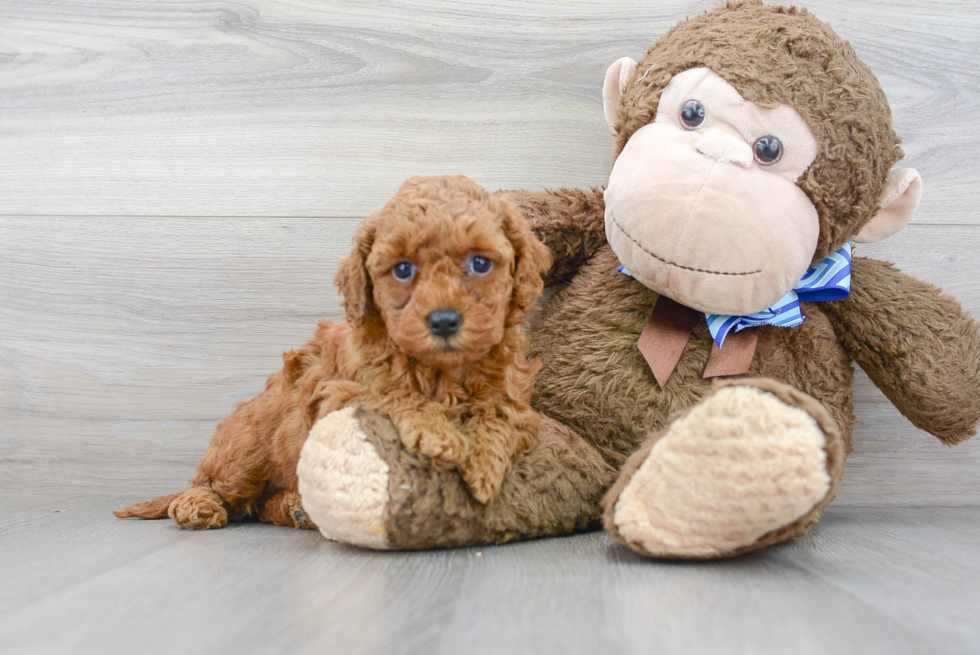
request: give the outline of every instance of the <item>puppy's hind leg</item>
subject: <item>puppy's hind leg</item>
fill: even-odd
[[[194,486],[177,495],[168,508],[168,515],[180,528],[195,529],[208,529],[224,527],[228,523],[229,516],[221,497],[205,486]]]
[[[221,498],[207,487],[195,486],[182,492],[131,505],[123,510],[112,512],[119,518],[159,519],[169,517],[182,528],[203,529],[224,527],[228,521],[228,513]]]
[[[299,492],[294,490],[281,490],[266,498],[259,512],[258,517],[260,521],[284,527],[294,527],[298,529],[318,529],[303,509]]]
[[[170,517],[179,527],[193,529],[208,529],[224,527],[230,520],[239,520],[255,514],[258,501],[265,488],[269,467],[268,458],[255,433],[239,415],[241,407],[219,425],[208,449],[197,467],[197,474],[190,482],[192,486],[182,492],[131,505],[123,510],[113,512],[117,517],[151,519]]]
[[[195,529],[223,528],[229,521],[241,520],[255,515],[272,467],[262,436],[255,424],[272,412],[262,412],[272,404],[265,397],[268,391],[241,405],[227,418],[219,424],[208,448],[197,467],[197,473],[191,482],[192,487],[177,496],[170,505],[167,513],[180,527]]]
[[[258,515],[259,505],[273,466],[257,432],[246,419],[246,411],[251,402],[241,406],[228,418],[219,425],[208,449],[198,464],[196,476],[191,480],[192,488],[187,490],[172,503],[169,514],[181,527],[198,528],[222,527],[229,521],[241,520]],[[174,507],[183,498],[185,505],[178,511]]]
[[[133,504],[122,510],[112,512],[116,517],[121,518],[159,519],[168,517],[168,509],[173,500],[182,494],[176,493],[165,496],[162,496],[152,500]]]

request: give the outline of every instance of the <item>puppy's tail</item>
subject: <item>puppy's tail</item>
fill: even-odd
[[[164,496],[148,501],[133,504],[120,511],[113,511],[114,515],[119,518],[128,518],[155,519],[166,518],[168,515],[168,509],[171,503],[180,493],[180,492]]]

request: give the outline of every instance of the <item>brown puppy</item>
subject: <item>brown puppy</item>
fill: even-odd
[[[168,515],[182,528],[217,528],[232,520],[255,518],[278,525],[313,528],[300,505],[296,468],[302,446],[312,425],[326,413],[356,404],[391,416],[406,448],[429,458],[432,465],[457,468],[476,499],[485,504],[495,498],[512,459],[534,446],[540,419],[529,407],[533,378],[539,364],[526,361],[525,316],[542,292],[542,275],[551,262],[547,249],[533,236],[519,210],[509,201],[489,193],[464,176],[409,179],[380,212],[367,219],[357,231],[353,253],[342,262],[335,281],[345,298],[346,323],[321,322],[314,338],[302,348],[284,353],[284,368],[268,378],[265,391],[239,408],[219,425],[187,491],[133,505],[115,514],[119,517],[161,518]]]

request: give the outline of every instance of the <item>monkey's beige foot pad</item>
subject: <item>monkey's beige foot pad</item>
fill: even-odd
[[[605,521],[607,529],[627,546],[646,555],[668,558],[708,558],[735,554],[749,550],[764,536],[808,516],[830,493],[833,486],[828,470],[825,432],[810,413],[754,386],[725,386],[669,425],[667,431],[650,441],[623,468],[620,479],[605,498]],[[805,531],[814,520],[803,529],[786,535],[785,539]]]
[[[377,549],[387,549],[384,514],[389,501],[389,467],[366,437],[353,407],[329,413],[313,426],[303,447],[297,469],[303,508],[325,537],[330,539],[359,546]]]

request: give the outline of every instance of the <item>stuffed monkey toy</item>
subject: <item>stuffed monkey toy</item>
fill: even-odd
[[[532,403],[551,425],[534,449],[513,464],[497,500],[486,506],[474,501],[453,471],[435,470],[403,449],[387,418],[362,410],[324,417],[311,431],[316,457],[348,472],[329,480],[310,480],[317,496],[302,499],[312,518],[327,536],[376,548],[429,548],[494,543],[586,529],[603,517],[605,528],[623,544],[650,557],[692,559],[728,557],[804,535],[817,521],[838,487],[853,433],[852,368],[855,361],[910,421],[950,446],[971,437],[980,418],[980,331],[956,300],[880,261],[853,256],[853,244],[877,241],[903,228],[918,206],[922,185],[917,171],[893,168],[902,156],[885,97],[873,73],[833,31],[806,11],[746,1],[719,8],[676,25],[638,63],[623,57],[607,71],[603,92],[605,117],[617,137],[617,154],[607,189],[510,192],[555,258],[547,281],[561,286],[531,326],[532,354],[543,361]]]

